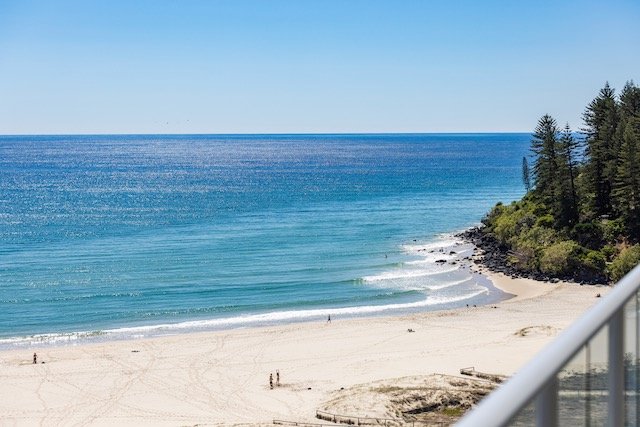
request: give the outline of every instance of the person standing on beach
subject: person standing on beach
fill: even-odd
[[[37,355],[34,351],[33,358],[33,364],[37,364]]]
[[[327,323],[331,323],[331,318],[329,313]]]
[[[269,378],[270,389],[273,389],[273,375],[271,372]]]
[[[276,386],[280,387],[280,377],[279,370],[277,370],[276,373]]]

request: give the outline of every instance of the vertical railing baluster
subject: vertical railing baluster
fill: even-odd
[[[608,357],[609,355],[608,396],[608,427],[622,427],[624,424],[624,349],[623,345],[624,329],[624,306],[621,306],[610,319],[609,324]]]
[[[633,387],[636,397],[636,421],[635,425],[640,426],[640,369],[638,369],[638,361],[640,361],[640,314],[638,311],[640,308],[638,294],[636,291],[636,305],[634,310],[634,314],[636,317],[636,333],[634,337],[636,341],[636,354],[634,360],[635,383]]]
[[[536,398],[535,406],[536,427],[558,427],[558,381],[557,377],[553,377],[540,392]]]
[[[586,367],[585,386],[586,390],[585,399],[585,427],[591,427],[591,393],[592,389],[591,378],[591,358],[590,345],[588,341],[585,346],[586,361],[585,362]]]

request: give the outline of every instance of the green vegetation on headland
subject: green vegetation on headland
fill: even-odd
[[[539,278],[571,279],[583,282],[600,283],[618,280],[640,261],[640,89],[630,80],[618,96],[607,83],[586,109],[583,116],[585,127],[575,136],[567,124],[562,130],[550,115],[545,115],[539,120],[531,141],[532,157],[523,159],[522,174],[527,194],[520,200],[509,205],[497,204],[483,220],[482,234],[473,240],[489,252],[487,246],[502,253],[501,261],[509,273]]]

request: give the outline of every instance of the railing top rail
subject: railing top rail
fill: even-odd
[[[493,392],[474,409],[455,425],[458,427],[487,426],[504,426],[539,393],[542,389],[583,346],[627,303],[640,288],[640,264],[618,282],[608,294],[597,304],[588,311],[551,343],[547,346],[509,380]]]

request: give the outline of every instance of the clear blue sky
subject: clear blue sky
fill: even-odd
[[[458,1],[292,0],[170,1],[150,0],[58,1],[0,0],[0,134],[81,133],[211,133],[531,131],[540,115],[548,113],[579,128],[583,109],[607,80],[619,90],[628,78],[640,83],[640,0],[586,1]]]

